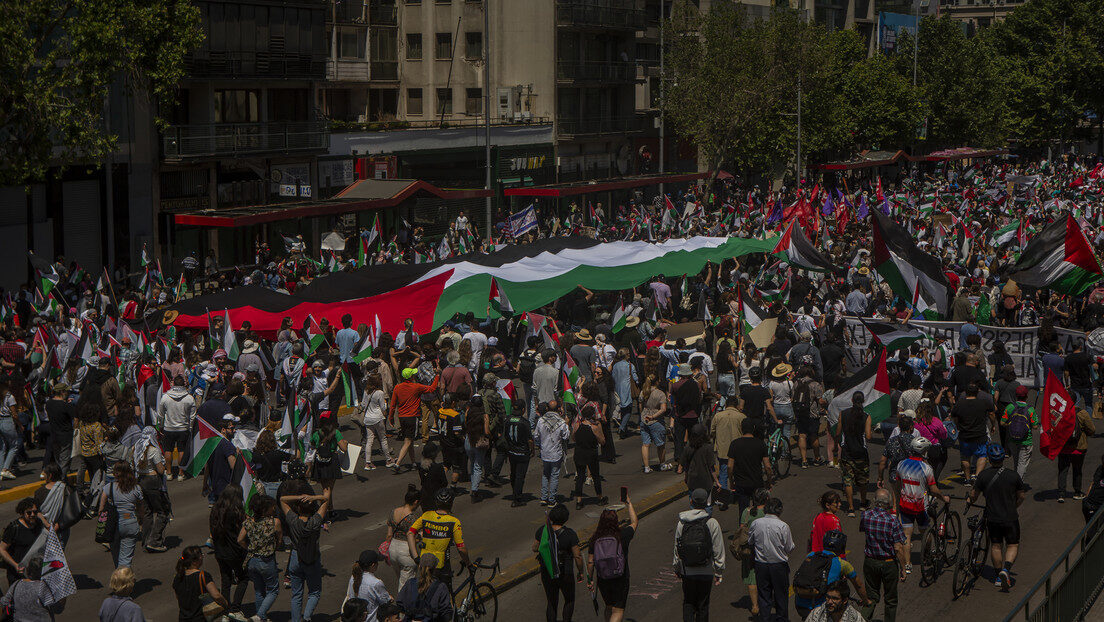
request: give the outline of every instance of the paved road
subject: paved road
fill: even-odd
[[[952,619],[994,620],[1003,617],[1033,585],[1084,525],[1079,502],[1056,503],[1056,465],[1040,455],[1034,457],[1026,479],[1032,489],[1020,510],[1024,544],[1014,568],[1016,582],[1009,593],[1002,593],[990,583],[978,582],[972,592],[957,601],[951,600],[951,572],[944,573],[933,586],[919,587],[919,542],[914,543],[914,571],[900,590],[897,620]],[[671,570],[674,530],[679,512],[687,507],[681,500],[642,520],[630,549],[631,593],[625,619],[638,622],[681,620],[681,584]],[[791,577],[804,555],[809,531],[817,510],[814,499],[828,489],[841,490],[838,471],[822,467],[796,471],[776,485],[773,493],[784,501],[783,519],[790,525],[797,548],[790,558]],[[729,569],[722,585],[714,588],[711,600],[711,614],[719,619],[747,620],[750,602],[738,574],[738,563],[728,556]],[[545,601],[540,581],[530,581],[502,595],[499,611],[515,611]],[[861,569],[863,539],[858,529],[858,518],[844,518],[843,522],[848,538],[849,557]],[[1091,439],[1086,464],[1086,487],[1096,465],[1100,464],[1104,441]],[[584,587],[580,583],[575,619],[593,620],[593,609]],[[714,512],[728,538],[738,521],[735,508],[725,512]],[[946,487],[957,510],[963,509],[966,489],[955,481]],[[579,528],[593,525],[591,519],[579,520],[574,515],[568,525]],[[880,605],[874,619],[884,619]],[[798,619],[791,600],[791,619]]]
[[[950,575],[944,575],[933,587],[919,588],[915,572],[901,591],[900,620],[915,620],[941,614],[965,615],[978,614],[989,620],[1015,603],[1082,526],[1079,503],[1058,504],[1054,501],[1055,465],[1036,454],[1027,478],[1033,489],[1021,510],[1026,542],[1016,566],[1018,582],[1010,594],[1002,594],[990,585],[979,585],[965,600],[950,601]],[[411,473],[396,476],[386,469],[340,480],[336,490],[337,507],[346,509],[346,516],[335,523],[321,541],[326,572],[317,620],[331,619],[342,602],[351,564],[361,550],[375,547],[386,534],[386,513],[399,502],[408,483],[418,478]],[[176,514],[167,531],[170,552],[158,554],[137,553],[133,566],[139,579],[136,597],[149,619],[158,622],[176,619],[177,608],[171,586],[174,565],[182,546],[202,543],[208,534],[208,509],[195,481],[170,483]],[[630,601],[630,620],[671,620],[680,618],[681,589],[669,572],[673,527],[684,502],[680,500],[643,519],[632,550],[633,597]],[[473,556],[500,557],[509,579],[531,558],[530,546],[535,529],[544,522],[544,514],[534,501],[521,508],[511,508],[501,497],[508,489],[491,489],[499,495],[476,505],[466,498],[457,499],[455,510],[464,522],[465,535]],[[68,554],[81,589],[70,601],[62,620],[90,619],[106,593],[105,585],[112,570],[109,553],[92,542],[93,525],[87,521],[75,527]],[[785,501],[784,519],[791,525],[797,544],[802,551],[815,510],[815,497],[829,488],[840,489],[838,471],[824,467],[798,470],[776,485],[775,493]],[[670,473],[641,474],[639,467],[639,438],[634,437],[617,443],[622,456],[617,465],[602,465],[608,495],[615,499],[619,485],[628,485],[637,502],[680,484],[678,476]],[[531,579],[506,592],[501,598],[500,619],[542,615],[544,599],[539,580]],[[742,620],[749,605],[742,586],[733,574],[713,593],[713,615],[733,615]],[[569,524],[577,529],[592,527],[601,508],[593,504],[573,514]],[[856,519],[843,519],[853,559],[861,557],[861,540]],[[279,597],[271,618],[279,622],[288,619],[289,591]],[[1086,465],[1099,464],[1103,442],[1092,440]],[[735,509],[717,514],[727,534],[735,527]],[[531,492],[539,483],[536,465],[531,463],[526,488]],[[396,588],[396,576],[386,567],[380,573],[389,589]],[[15,502],[0,504],[0,516],[14,518]],[[579,602],[577,619],[590,619],[589,603]],[[952,483],[948,492],[962,500],[965,488]],[[205,568],[217,575],[217,567],[209,557]],[[252,589],[246,594],[246,611],[251,613]],[[570,481],[561,481],[561,494],[569,491]],[[790,568],[796,568],[800,553],[795,551]],[[1086,487],[1093,468],[1086,466]],[[285,564],[285,553],[277,558]]]

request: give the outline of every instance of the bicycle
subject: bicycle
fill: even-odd
[[[929,512],[933,520],[923,534],[921,552],[921,579],[923,585],[931,585],[936,581],[944,569],[954,567],[958,558],[958,546],[962,528],[960,515],[951,509],[951,503],[945,503],[939,512]],[[933,500],[929,507],[939,502]]]
[[[500,570],[500,563],[497,557],[492,565],[481,564],[483,558],[477,558],[468,570],[468,576],[452,593],[454,605],[457,597],[467,587],[468,591],[455,610],[454,622],[467,622],[482,621],[495,622],[497,617],[497,592],[491,582]],[[476,569],[484,569],[491,570],[491,574],[486,581],[476,582]]]
[[[792,462],[792,451],[787,438],[783,436],[783,428],[780,424],[769,434],[767,442],[768,450],[768,459],[776,477],[781,478],[785,476],[789,473]]]
[[[984,507],[981,505],[983,512],[967,517],[968,537],[960,538],[952,582],[952,594],[954,601],[966,594],[981,574],[990,549],[990,540],[985,519]],[[972,505],[968,504],[964,513],[968,511]]]

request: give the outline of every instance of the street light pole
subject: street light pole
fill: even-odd
[[[491,134],[490,92],[491,88],[490,59],[491,54],[490,35],[489,5],[491,0],[484,0],[484,91],[483,98],[485,126],[485,187],[489,192],[492,188]],[[486,233],[488,241],[492,236],[492,196],[488,195],[486,199]]]
[[[917,64],[919,41],[919,28],[920,30],[919,14],[920,0],[914,0],[915,35],[913,43],[913,69],[912,84],[915,88],[917,84]]]
[[[660,35],[659,58],[660,88],[659,135],[659,148],[658,171],[662,177],[665,165],[665,134],[664,111],[664,91],[665,87],[664,80],[664,24],[666,17],[666,0],[662,0],[660,4],[661,13],[660,16]],[[661,181],[659,185],[659,190],[661,195],[665,195],[664,185]]]

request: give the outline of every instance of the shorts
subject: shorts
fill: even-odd
[[[189,438],[189,432],[185,430],[183,431],[165,431],[163,434],[163,446],[162,448],[165,453],[170,453],[175,449],[179,450],[182,452],[186,451]]]
[[[809,414],[811,415],[798,415],[796,421],[798,434],[803,435],[807,437],[814,438],[819,436],[820,426],[820,418]]]
[[[400,438],[410,440],[414,440],[417,436],[418,426],[420,419],[417,415],[412,417],[399,417]]]
[[[606,606],[622,609],[626,608],[630,585],[629,577],[627,575],[614,579],[597,579],[597,587]]]
[[[916,514],[914,514],[900,507],[898,514],[900,521],[904,527],[909,527],[914,525],[919,528],[926,528],[931,520],[926,510]]]
[[[987,442],[983,441],[979,442],[971,442],[960,440],[959,443],[960,456],[962,461],[968,461],[970,457],[984,458],[987,454]]]
[[[840,463],[840,469],[844,486],[864,488],[869,484],[869,477],[870,465],[868,460],[864,459],[853,459],[844,457]]]
[[[663,447],[666,441],[666,427],[661,421],[655,421],[650,423],[643,423],[640,428],[640,433],[643,445],[648,446],[653,445],[657,447]]]
[[[987,527],[989,534],[991,543],[994,544],[1018,545],[1020,541],[1020,526],[1018,520],[1010,524],[1002,523],[996,523],[987,521]]]

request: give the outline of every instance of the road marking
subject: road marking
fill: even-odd
[[[362,528],[366,531],[371,531],[383,527],[387,525],[387,521],[383,520],[376,523],[371,524]]]
[[[326,544],[328,545],[323,545],[319,547],[320,552],[323,551],[329,550],[335,547],[333,546],[335,545]]]

